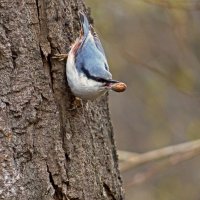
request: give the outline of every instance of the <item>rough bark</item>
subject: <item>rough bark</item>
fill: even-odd
[[[78,34],[79,26],[77,11],[86,9],[82,1],[62,0],[0,0],[0,199],[13,200],[76,200],[123,199],[121,184],[113,135],[113,131],[109,115],[109,110],[106,96],[94,102],[84,102],[83,107],[75,110],[69,110],[73,97],[67,85],[64,62],[59,62],[51,58],[54,53],[65,53]]]

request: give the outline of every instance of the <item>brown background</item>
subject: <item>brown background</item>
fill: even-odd
[[[153,1],[137,0],[133,1],[129,0],[122,1],[118,0],[103,0],[99,1],[87,0],[88,4],[92,9],[92,15],[95,19],[95,26],[105,47],[111,70],[115,79],[119,79],[128,83],[128,90],[122,94],[111,93],[110,98],[110,103],[112,119],[114,124],[115,135],[118,149],[136,152],[145,152],[151,150],[200,138],[200,36],[200,13],[198,1],[187,0],[179,1]],[[199,200],[200,176],[199,170],[200,166],[200,158],[196,157],[191,160],[186,161],[175,166],[168,166],[163,170],[156,172],[151,178],[144,182],[136,184],[130,187],[128,184],[134,175],[140,172],[145,172],[149,170],[150,166],[146,165],[142,167],[138,167],[128,172],[123,174],[127,200],[175,200],[179,199],[184,200]]]

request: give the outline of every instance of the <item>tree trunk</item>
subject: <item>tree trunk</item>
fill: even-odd
[[[13,200],[84,200],[123,199],[123,195],[118,167],[117,158],[107,100],[107,96],[93,102],[84,102],[83,107],[75,110],[69,110],[73,97],[68,87],[65,72],[65,63],[56,61],[51,58],[54,53],[66,53],[78,34],[79,26],[77,11],[86,9],[82,1],[62,0],[0,0],[0,199]]]

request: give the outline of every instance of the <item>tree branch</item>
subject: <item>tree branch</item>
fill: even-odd
[[[155,150],[150,151],[145,153],[138,154],[124,151],[118,151],[119,159],[120,161],[124,161],[121,163],[120,164],[120,168],[122,172],[126,171],[138,165],[161,159],[178,154],[185,154],[191,152],[200,152],[200,139],[198,140],[197,140],[180,144],[170,146]]]

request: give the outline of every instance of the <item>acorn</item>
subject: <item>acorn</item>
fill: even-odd
[[[116,92],[124,92],[126,90],[127,86],[126,84],[122,82],[120,82],[112,84],[111,89]]]

